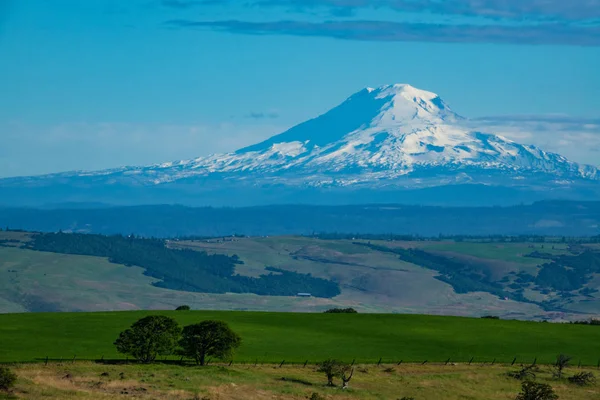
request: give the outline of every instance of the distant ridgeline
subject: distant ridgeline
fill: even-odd
[[[333,232],[387,235],[394,233],[408,236],[469,235],[483,236],[494,235],[596,236],[600,234],[600,202],[550,201],[526,205],[507,207],[445,207],[398,205],[351,205],[347,206],[305,205],[280,205],[239,208],[197,208],[165,205],[97,208],[63,208],[45,209],[23,208],[0,208],[0,226],[46,232],[56,232],[62,229],[80,233],[92,233],[108,235],[133,233],[147,237],[151,236],[165,238],[199,236],[229,236],[235,234],[255,236],[272,235],[309,235],[320,232]]]
[[[25,247],[34,250],[58,253],[107,257],[111,262],[128,266],[138,266],[144,268],[146,275],[160,280],[153,286],[176,290],[210,293],[253,293],[258,295],[293,296],[300,292],[307,292],[316,297],[330,298],[340,294],[339,285],[332,281],[294,272],[268,267],[269,274],[256,278],[235,274],[235,265],[244,263],[235,255],[230,257],[225,255],[210,255],[205,252],[167,248],[165,240],[141,238],[133,236],[111,236],[80,234],[47,233],[34,235],[32,240]]]

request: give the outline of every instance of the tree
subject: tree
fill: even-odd
[[[176,308],[176,311],[188,311],[192,308],[188,305],[181,305]]]
[[[241,344],[241,338],[223,321],[207,320],[202,322],[184,327],[182,337],[179,343],[181,347],[181,354],[196,361],[200,365],[205,365],[207,356],[224,359],[231,355],[234,350]]]
[[[553,375],[558,379],[561,379],[563,375],[563,370],[568,366],[571,359],[572,358],[563,354],[559,354],[561,355],[557,356],[557,360],[554,366],[554,371]]]
[[[328,381],[327,386],[335,386],[333,379],[338,376],[343,382],[342,387],[344,389],[348,387],[348,383],[351,379],[353,375],[354,370],[351,365],[334,359],[328,359],[319,365],[318,372],[325,373]]]
[[[0,390],[6,391],[10,389],[14,386],[15,383],[17,378],[15,374],[9,369],[5,367],[0,367]]]
[[[335,386],[333,379],[340,374],[341,362],[337,360],[331,359],[327,359],[319,365],[317,372],[325,373],[328,381],[327,386]]]
[[[533,382],[529,381],[522,382],[522,391],[517,395],[516,400],[555,400],[559,398],[554,392],[550,385]]]
[[[354,372],[354,368],[352,366],[345,364],[340,369],[340,379],[341,377],[343,383],[342,385],[342,389],[346,389],[348,386],[348,384],[352,377]]]
[[[120,353],[129,355],[144,363],[149,363],[155,360],[158,355],[165,355],[172,354],[176,347],[177,342],[180,336],[181,329],[176,321],[172,317],[160,316],[148,316],[137,321],[128,329],[122,332],[114,343]]]

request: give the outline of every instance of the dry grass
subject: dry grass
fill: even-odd
[[[316,372],[315,366],[285,366],[281,368],[271,365],[222,367],[212,366],[203,368],[160,365],[103,365],[91,363],[74,363],[76,364],[20,365],[13,367],[19,377],[17,386],[9,398],[36,400],[41,399],[148,399],[179,400],[208,399],[212,400],[273,399],[307,399],[314,391],[329,399],[397,399],[407,395],[418,399],[442,399],[447,400],[470,399],[502,400],[514,399],[520,388],[520,381],[507,377],[506,373],[517,367],[482,365],[407,365],[358,366],[348,390],[326,387],[324,376]],[[560,381],[553,380],[547,367],[542,367],[537,380],[553,385],[561,400],[590,400],[600,398],[600,389],[598,385],[583,387],[571,385],[566,380]],[[570,375],[580,370],[571,369],[566,375]]]

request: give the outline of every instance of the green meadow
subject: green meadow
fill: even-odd
[[[338,314],[205,311],[135,311],[131,312],[0,314],[0,362],[39,362],[48,357],[54,360],[67,360],[124,359],[115,350],[113,343],[119,333],[141,317],[152,314],[168,315],[176,318],[182,326],[208,319],[225,320],[244,340],[235,356],[235,363],[278,363],[284,360],[288,363],[318,362],[329,357],[364,363],[376,363],[381,358],[384,363],[411,362],[442,362],[449,359],[455,362],[487,362],[510,363],[516,357],[518,363],[552,363],[560,353],[571,355],[576,363],[595,367],[600,359],[600,349],[597,345],[600,334],[600,327],[563,324],[437,316],[381,314]]]

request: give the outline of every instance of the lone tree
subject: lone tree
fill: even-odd
[[[180,352],[184,356],[195,360],[197,364],[205,366],[207,356],[224,359],[230,356],[233,352],[241,343],[241,338],[230,328],[226,322],[211,320],[207,320],[202,322],[184,327],[181,340],[179,342],[181,348]]]
[[[517,395],[516,400],[555,400],[559,398],[555,393],[550,385],[533,382],[529,381],[522,382],[522,391]]]
[[[188,311],[192,308],[188,305],[181,305],[176,308],[176,311]]]
[[[181,329],[176,321],[172,318],[165,316],[148,316],[137,321],[128,329],[122,332],[114,343],[120,353],[129,355],[144,363],[149,363],[155,360],[158,355],[165,355],[172,354],[176,347],[177,342],[180,336]]]

